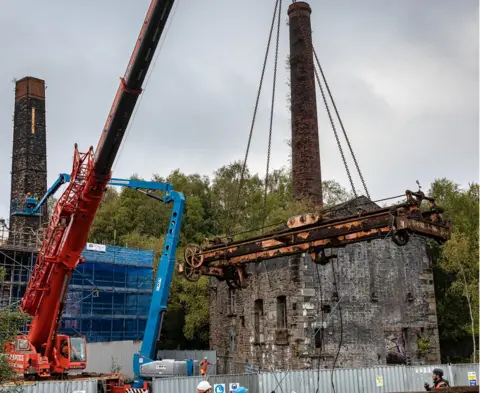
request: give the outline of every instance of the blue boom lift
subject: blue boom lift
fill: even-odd
[[[173,185],[160,182],[150,182],[133,179],[123,179],[113,178],[108,182],[108,186],[119,186],[131,188],[143,193],[148,196],[166,204],[173,203],[170,221],[158,267],[145,331],[140,352],[133,356],[133,366],[135,377],[132,387],[147,389],[146,382],[154,377],[163,377],[175,375],[194,375],[194,361],[190,359],[183,361],[177,361],[168,359],[162,360],[156,360],[156,343],[160,338],[163,319],[167,309],[167,305],[175,264],[175,256],[178,243],[182,217],[185,204],[185,198],[183,193],[173,190]],[[40,200],[27,196],[23,210],[14,212],[13,215],[40,216],[49,197],[53,196],[63,184],[70,182],[70,175],[62,173]],[[153,191],[161,191],[163,195],[158,195]]]

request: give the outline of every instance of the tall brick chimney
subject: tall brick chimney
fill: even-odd
[[[11,182],[10,219],[10,227],[12,231],[25,231],[29,228],[36,230],[48,219],[46,207],[42,216],[38,217],[12,216],[15,211],[23,210],[27,193],[41,197],[46,193],[47,189],[46,123],[45,116],[45,84],[43,80],[31,77],[26,77],[20,80],[16,81],[15,96]]]
[[[292,162],[293,194],[296,199],[309,198],[317,205],[322,205],[322,190],[319,143],[314,66],[310,17],[311,9],[308,3],[299,1],[290,5],[288,9],[290,40],[290,58],[291,92]]]

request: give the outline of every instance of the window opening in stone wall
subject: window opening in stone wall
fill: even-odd
[[[264,311],[263,308],[263,300],[261,299],[257,299],[254,304],[254,328],[255,336],[254,338],[256,343],[260,342],[261,326],[261,319],[263,316]]]
[[[287,313],[286,296],[281,296],[277,297],[277,328],[282,329],[286,329],[287,327]]]
[[[323,349],[323,327],[317,327],[319,328],[315,328],[315,333],[314,340],[315,348]]]
[[[233,354],[235,352],[236,348],[236,332],[234,327],[231,327],[230,332],[230,352]]]
[[[233,288],[229,288],[228,295],[228,315],[232,316],[235,315],[235,291]]]
[[[407,364],[406,342],[405,331],[402,329],[392,329],[394,330],[384,332],[385,345],[386,353],[386,364],[393,365],[403,365]]]

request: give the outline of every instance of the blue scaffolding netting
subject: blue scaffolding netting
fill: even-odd
[[[84,334],[89,342],[125,340],[139,340],[143,338],[152,290],[152,278],[153,270],[152,266],[154,255],[153,251],[139,250],[114,246],[104,246],[102,251],[85,249],[82,255],[86,262],[78,266],[71,279],[69,292],[62,322],[62,331],[69,334],[79,333]]]
[[[152,251],[112,246],[94,245],[93,249],[86,248],[82,253],[85,263],[78,265],[72,276],[61,325],[61,332],[69,334],[84,334],[89,342],[128,340],[142,340],[145,327],[152,291],[153,268],[154,252]],[[20,301],[25,291],[34,258],[23,257],[21,263],[24,267],[19,269],[19,263],[13,265],[11,270],[7,268],[9,287],[10,304]]]

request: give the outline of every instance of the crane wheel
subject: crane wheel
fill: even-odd
[[[186,263],[186,264],[195,269],[199,268],[203,263],[204,259],[204,257],[202,253],[201,255],[202,249],[199,245],[195,244],[191,243],[193,244],[188,244],[185,248],[184,255],[184,259]]]

